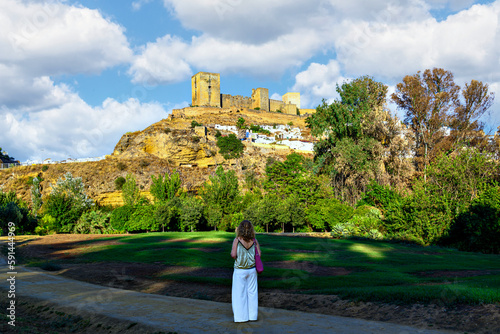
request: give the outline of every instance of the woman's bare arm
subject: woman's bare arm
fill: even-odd
[[[259,242],[258,243],[257,239],[255,239],[256,243],[257,250],[260,257],[262,255],[261,252]]]
[[[237,258],[237,248],[238,240],[236,237],[233,242],[231,253],[231,257],[235,259]]]

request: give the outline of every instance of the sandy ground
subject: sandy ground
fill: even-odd
[[[411,305],[401,305],[381,303],[357,302],[341,299],[333,295],[319,295],[293,294],[281,290],[259,289],[259,306],[278,308],[331,315],[343,316],[401,324],[422,328],[455,330],[470,333],[500,333],[500,304],[470,305],[459,305],[452,307],[446,307],[438,302],[428,305],[415,304]],[[100,263],[76,264],[61,264],[56,273],[66,277],[101,285],[149,293],[231,303],[230,287],[211,284],[169,281],[157,277],[159,273],[175,273],[195,276],[231,278],[232,269],[223,270],[205,269],[194,270],[184,267],[166,266],[160,263],[152,264],[128,263]],[[103,236],[75,235],[54,235],[28,241],[18,248],[25,259],[29,257],[40,258],[48,260],[55,259],[71,258],[79,252],[78,248],[83,246],[77,242]],[[324,273],[340,275],[349,273],[339,267],[335,273]],[[291,265],[284,263],[275,263],[274,266]]]

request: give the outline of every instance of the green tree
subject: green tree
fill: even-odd
[[[175,171],[170,175],[166,173],[164,179],[162,175],[160,175],[156,179],[154,175],[151,176],[152,180],[152,184],[150,188],[150,192],[153,196],[157,202],[167,202],[173,199],[180,192],[182,183],[179,173]]]
[[[82,214],[94,205],[93,201],[85,194],[85,186],[82,181],[81,177],[74,177],[69,172],[64,175],[64,178],[59,178],[55,185],[51,185],[51,192],[47,197],[43,205],[42,210],[44,214],[48,214],[56,220],[56,223],[61,232],[71,232],[75,224]]]
[[[137,205],[134,211],[130,217],[127,224],[127,230],[133,232],[139,232],[144,231],[148,232],[153,231],[159,231],[160,227],[155,217],[155,209],[156,209],[154,205],[144,204],[146,205]]]
[[[236,136],[236,135],[231,133],[227,136],[221,136],[217,138],[217,145],[219,148],[219,153],[226,159],[230,159],[239,158],[243,152],[244,148],[243,144]]]
[[[290,196],[294,195],[298,200],[306,205],[315,202],[316,198],[322,196],[321,187],[317,179],[310,171],[306,170],[305,164],[307,164],[306,158],[296,153],[293,153],[288,155],[283,162],[270,160],[266,166],[266,178],[264,182],[264,189],[268,192],[272,192],[280,198],[285,199]]]
[[[204,208],[202,200],[192,196],[187,196],[183,198],[181,207],[180,214],[181,229],[184,231],[189,230],[192,232],[194,231],[197,225],[199,225],[201,218],[202,220]]]
[[[226,173],[221,165],[216,170],[214,175],[209,177],[209,181],[205,182],[200,192],[200,194],[206,205],[209,224],[217,229],[217,225],[221,222],[217,222],[216,217],[222,214],[223,216],[235,212],[238,207],[240,195],[238,181],[235,172],[229,169]]]
[[[126,232],[128,229],[128,222],[130,218],[135,211],[135,207],[127,205],[124,205],[113,210],[111,214],[110,220],[110,224],[112,228],[122,233]]]
[[[158,203],[155,213],[155,218],[157,222],[161,228],[164,233],[166,229],[167,230],[177,230],[178,228],[177,224],[180,219],[179,218],[180,213],[182,206],[182,202],[180,197],[174,197],[170,200],[165,202]]]
[[[30,234],[35,230],[37,222],[35,218],[33,218],[25,203],[16,196],[14,192],[5,193],[0,190],[0,233],[5,236],[9,231],[9,223],[14,223],[16,235],[23,234]]]
[[[366,185],[374,178],[391,182],[391,178],[387,173],[388,169],[398,175],[406,168],[400,157],[405,155],[401,152],[403,145],[398,140],[403,129],[397,126],[397,122],[385,108],[387,86],[364,76],[336,87],[341,99],[329,104],[324,100],[315,113],[306,120],[312,134],[320,139],[315,145],[315,161],[317,170],[330,176],[336,196],[353,205],[366,189]],[[385,168],[386,165],[393,168]]]
[[[314,205],[308,208],[305,212],[307,221],[309,221],[312,227],[318,230],[326,231],[329,227],[331,229],[338,225],[347,223],[352,217],[354,213],[354,209],[350,206],[342,203],[338,200],[334,198],[324,198],[319,200]]]
[[[236,126],[239,129],[244,129],[246,128],[245,123],[245,119],[243,117],[239,117],[237,121]]]
[[[138,186],[137,185],[135,177],[131,174],[127,174],[126,176],[126,180],[122,187],[122,196],[124,204],[128,206],[134,206],[139,200],[141,196],[140,195],[140,191]]]
[[[43,206],[43,211],[44,215],[49,215],[54,218],[56,222],[55,226],[56,228],[56,232],[71,232],[75,224],[80,217],[84,211],[82,207],[75,204],[75,200],[68,195],[63,193],[57,193],[55,194],[51,194],[47,197]]]
[[[277,209],[277,213],[276,217],[277,223],[281,225],[282,231],[284,234],[286,225],[292,225],[292,232],[295,232],[296,228],[302,229],[305,224],[305,213],[304,215],[305,208],[304,204],[300,201],[298,195],[292,195],[279,202]]]

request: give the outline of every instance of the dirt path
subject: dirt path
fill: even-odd
[[[259,306],[341,316],[400,324],[426,329],[441,329],[486,334],[500,333],[500,305],[459,305],[449,308],[438,303],[429,305],[401,305],[382,303],[356,302],[341,299],[331,295],[316,295],[294,294],[279,290],[259,289]],[[50,268],[58,275],[105,286],[155,294],[230,303],[230,287],[211,284],[205,284],[171,281],[155,278],[160,272],[181,273],[189,270],[191,275],[231,278],[231,270],[226,271],[205,269],[193,272],[189,268],[168,266],[160,264],[122,263],[96,263],[76,264],[63,264],[58,268]],[[64,250],[72,249],[71,244],[97,236],[66,235],[61,237],[41,238],[30,242],[20,248],[23,257],[43,258],[48,260],[70,258],[73,253]],[[79,252],[76,247],[73,252]]]

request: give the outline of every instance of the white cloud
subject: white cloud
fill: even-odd
[[[307,21],[321,13],[324,1],[318,0],[276,0],[272,1],[262,0],[247,1],[241,0],[193,0],[189,1],[181,0],[164,0],[165,6],[172,11],[186,28],[198,30],[207,35],[225,40],[236,41],[248,44],[260,44],[274,40],[280,36],[289,34],[298,28],[308,25]]]
[[[0,62],[10,67],[16,66],[20,74],[36,76],[81,73],[97,73],[109,67],[130,61],[132,54],[122,27],[103,17],[100,12],[86,8],[70,6],[56,2],[41,3],[35,2],[22,2],[10,0],[1,0],[0,5],[0,45],[2,52],[0,56]]]
[[[133,83],[142,83],[152,85],[173,83],[188,79],[192,72],[193,67],[204,71],[219,72],[226,74],[231,73],[243,73],[255,76],[271,76],[278,77],[286,70],[294,67],[298,68],[322,46],[323,40],[312,30],[299,30],[293,34],[280,36],[276,40],[261,44],[247,44],[236,41],[228,41],[204,35],[200,37],[193,37],[190,43],[184,42],[177,38],[169,35],[159,39],[154,43],[149,43],[141,50],[141,54],[137,56],[129,72],[132,76]]]
[[[311,63],[307,69],[297,74],[295,78],[296,82],[291,90],[301,92],[301,106],[306,107],[313,108],[320,104],[320,103],[323,98],[331,101],[339,96],[336,90],[337,84],[343,84],[341,83],[347,79],[342,76],[339,63],[334,60],[330,60],[328,64]]]
[[[56,107],[43,110],[37,113],[22,114],[7,110],[0,111],[0,141],[11,153],[15,158],[23,161],[29,159],[38,160],[48,158],[55,160],[65,159],[69,157],[75,158],[100,156],[106,154],[111,154],[114,147],[124,132],[141,130],[169,115],[164,106],[158,103],[141,103],[136,99],[130,99],[121,103],[113,99],[108,98],[98,107],[92,108],[76,95],[70,93],[66,98],[67,102]],[[22,152],[22,154],[13,154],[15,152]]]
[[[497,77],[500,73],[497,69],[500,48],[498,43],[499,35],[498,21],[500,12],[500,4],[497,2],[491,5],[476,5],[455,15],[449,16],[446,20],[439,22],[432,18],[388,25],[377,22],[349,23],[344,23],[345,35],[337,40],[337,59],[345,68],[346,72],[355,76],[366,74],[382,77],[392,80],[399,80],[406,74],[412,74],[419,70],[435,67],[442,67],[456,73],[466,73],[475,77],[480,76],[493,71]]]
[[[141,9],[143,5],[150,3],[153,0],[137,0],[132,3],[132,9],[136,11],[140,10]]]
[[[167,35],[162,38],[157,39],[156,43],[149,43],[141,49],[142,53],[136,57],[129,71],[133,78],[131,82],[138,83],[142,83],[150,85],[167,84],[177,82],[188,79],[192,74],[190,66],[184,59],[190,51],[189,46],[178,38]]]

